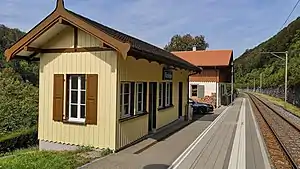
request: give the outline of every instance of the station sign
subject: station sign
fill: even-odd
[[[163,68],[163,74],[162,72],[163,76],[163,80],[172,80],[173,78],[173,71],[169,69],[165,68]]]

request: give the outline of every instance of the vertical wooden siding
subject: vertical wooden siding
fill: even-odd
[[[148,82],[148,86],[150,82],[163,82],[162,77],[162,66],[155,62],[150,63],[146,60],[143,59],[137,60],[130,56],[125,60],[119,57],[118,58],[118,68],[119,66],[118,75],[118,82],[125,81],[137,81]],[[187,83],[188,71],[179,70],[181,71],[173,71],[173,101],[174,107],[165,110],[157,111],[157,128],[159,128],[170,123],[178,118],[178,83],[183,81],[183,116],[185,112],[184,108],[187,101],[187,89],[188,85]],[[135,119],[124,122],[119,122],[117,126],[117,146],[118,148],[122,147],[131,142],[139,138],[148,134],[148,115],[141,117]],[[121,116],[120,115],[119,106],[117,108],[117,117]],[[117,103],[119,103],[119,94],[117,97]],[[120,87],[120,83],[118,83],[118,91]],[[147,101],[147,111],[149,106]],[[157,98],[158,96],[158,87],[157,89]],[[158,104],[158,97],[157,99],[157,106]]]
[[[113,51],[105,51],[101,52],[93,52],[54,54],[42,54],[40,63],[39,110],[39,139],[49,141],[78,145],[89,145],[100,148],[104,148],[108,147],[113,149],[115,148],[116,114],[116,95],[117,73],[117,54]],[[55,122],[52,120],[53,76],[55,74],[70,74],[74,74],[98,74],[98,82],[99,86],[98,90],[97,119],[97,125],[80,125],[68,124],[60,122]],[[73,37],[73,33],[72,29],[66,29],[61,34],[51,40],[47,46],[52,48],[59,47],[72,47]],[[86,33],[79,31],[79,37],[78,42],[79,46],[96,46],[102,43]],[[64,87],[66,92],[66,81]]]
[[[200,73],[202,74],[198,74],[191,76],[190,77],[190,82],[219,82],[219,70],[217,69],[218,70],[212,69],[205,69]]]

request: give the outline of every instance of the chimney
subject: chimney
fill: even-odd
[[[193,51],[196,51],[197,50],[195,45],[194,47],[193,45]]]

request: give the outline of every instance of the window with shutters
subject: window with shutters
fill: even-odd
[[[172,95],[172,82],[166,82],[166,88],[165,93],[166,91],[165,98],[165,102],[166,100],[165,105],[166,106],[170,106],[171,105],[171,101],[172,97],[171,99]]]
[[[69,121],[79,122],[83,122],[85,121],[86,113],[86,75],[67,75],[68,85],[67,87],[68,91],[68,101],[67,99],[68,105],[68,116]]]
[[[159,83],[159,107],[163,107],[164,105],[163,106],[164,100],[163,96],[164,98],[163,92],[164,94],[163,86],[163,82]]]
[[[198,90],[197,92],[197,90],[198,86],[196,85],[191,85],[191,96],[193,97],[197,97]]]
[[[121,83],[120,96],[120,104],[121,118],[130,116],[131,106],[130,107],[131,103],[131,86],[129,82],[123,82]]]
[[[136,93],[135,91],[136,95],[136,112],[138,113],[142,113],[144,112],[143,108],[144,110],[144,104],[143,106],[144,102],[144,83],[139,83],[141,82],[137,83],[136,84]]]

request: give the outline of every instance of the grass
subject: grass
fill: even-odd
[[[88,149],[81,149],[74,151],[40,151],[36,148],[31,148],[27,149],[19,150],[4,154],[0,155],[0,169],[71,169],[76,168],[85,164],[98,157],[93,157],[88,154],[91,151]]]
[[[20,149],[10,152],[4,153],[0,153],[0,158],[6,156],[16,155],[20,154],[24,154],[28,152],[36,151],[39,149],[36,147],[31,147],[29,148],[24,149]],[[1,164],[1,159],[0,162]]]
[[[284,100],[280,99],[281,98],[276,98],[271,96],[259,93],[254,93],[257,95],[267,99],[268,100],[273,103],[284,108],[294,114],[300,117],[300,108],[297,107],[289,103],[285,103]]]

